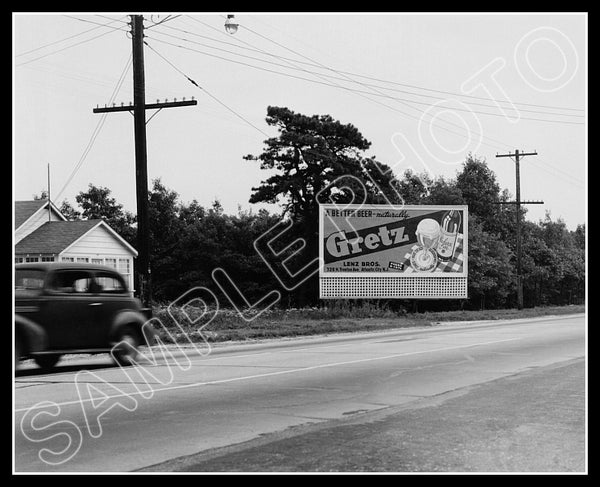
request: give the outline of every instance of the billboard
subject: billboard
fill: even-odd
[[[320,273],[321,283],[338,283],[341,290],[338,296],[324,296],[322,285],[321,297],[466,297],[468,209],[465,205],[414,206],[368,205],[344,205],[320,204],[320,223],[319,247],[321,262]],[[420,293],[418,283],[427,283],[428,292]],[[359,291],[351,290],[360,282]],[[414,280],[409,286],[407,280]],[[452,287],[450,293],[444,290]],[[457,282],[460,289],[457,293]],[[391,288],[401,291],[394,292]]]

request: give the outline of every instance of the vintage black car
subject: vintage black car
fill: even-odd
[[[114,359],[121,364],[129,364],[136,358],[138,345],[145,345],[153,335],[151,327],[145,324],[151,317],[151,310],[143,307],[140,301],[132,296],[122,276],[110,267],[98,265],[63,263],[15,264],[15,360],[17,364],[21,359],[32,358],[41,368],[52,368],[63,354],[81,353],[90,354],[111,352]],[[123,345],[124,341],[132,346]]]

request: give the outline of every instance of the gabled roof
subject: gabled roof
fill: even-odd
[[[48,201],[44,199],[39,200],[25,201],[15,201],[15,229],[18,228],[43,206]]]
[[[69,221],[53,221],[44,223],[37,229],[17,243],[15,247],[15,254],[58,254],[64,251],[78,240],[83,237],[90,231],[98,226],[102,226],[110,233],[125,247],[136,257],[138,252],[132,247],[107,224],[103,220],[97,219],[95,220]]]
[[[17,229],[35,214],[43,208],[47,206],[49,200],[45,199],[41,199],[37,200],[14,201],[15,211],[15,230]],[[52,202],[51,207],[59,217],[66,221],[66,219]]]
[[[49,253],[56,254],[61,252],[70,245],[84,235],[98,224],[102,220],[85,220],[83,221],[75,221],[47,222],[43,224],[37,229],[17,243],[15,249],[15,253]]]

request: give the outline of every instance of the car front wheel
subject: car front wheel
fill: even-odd
[[[138,349],[141,343],[138,332],[133,328],[128,326],[119,331],[116,340],[117,344],[113,349],[111,354],[116,363],[120,365],[131,365],[137,359],[139,354]]]

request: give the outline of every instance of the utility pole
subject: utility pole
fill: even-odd
[[[134,105],[115,107],[94,108],[93,113],[101,113],[125,111],[133,112],[134,122],[136,180],[137,226],[137,246],[138,254],[135,273],[137,293],[144,305],[148,306],[151,298],[150,259],[148,213],[147,149],[146,140],[146,110],[168,108],[193,105],[197,105],[197,100],[167,102],[151,104],[145,104],[144,43],[144,27],[142,15],[131,15],[131,23],[133,76]]]
[[[47,189],[48,209],[48,221],[51,221],[51,205],[50,184],[50,163],[48,163],[47,166]]]
[[[516,201],[512,202],[503,202],[500,204],[516,204],[516,236],[517,258],[517,306],[519,310],[523,309],[523,293],[522,270],[522,253],[521,230],[521,204],[543,204],[543,201],[521,201],[520,192],[520,157],[537,155],[537,151],[526,153],[528,152],[521,152],[517,149],[513,154],[509,152],[508,154],[497,154],[496,157],[507,157],[514,158],[516,169]]]
[[[137,236],[138,258],[137,263],[138,269],[137,273],[138,277],[139,294],[145,305],[150,297],[150,289],[148,212],[147,157],[146,138],[144,52],[143,47],[143,16],[137,15],[132,17],[132,42],[134,115],[134,132],[135,146],[137,222],[138,227]]]

